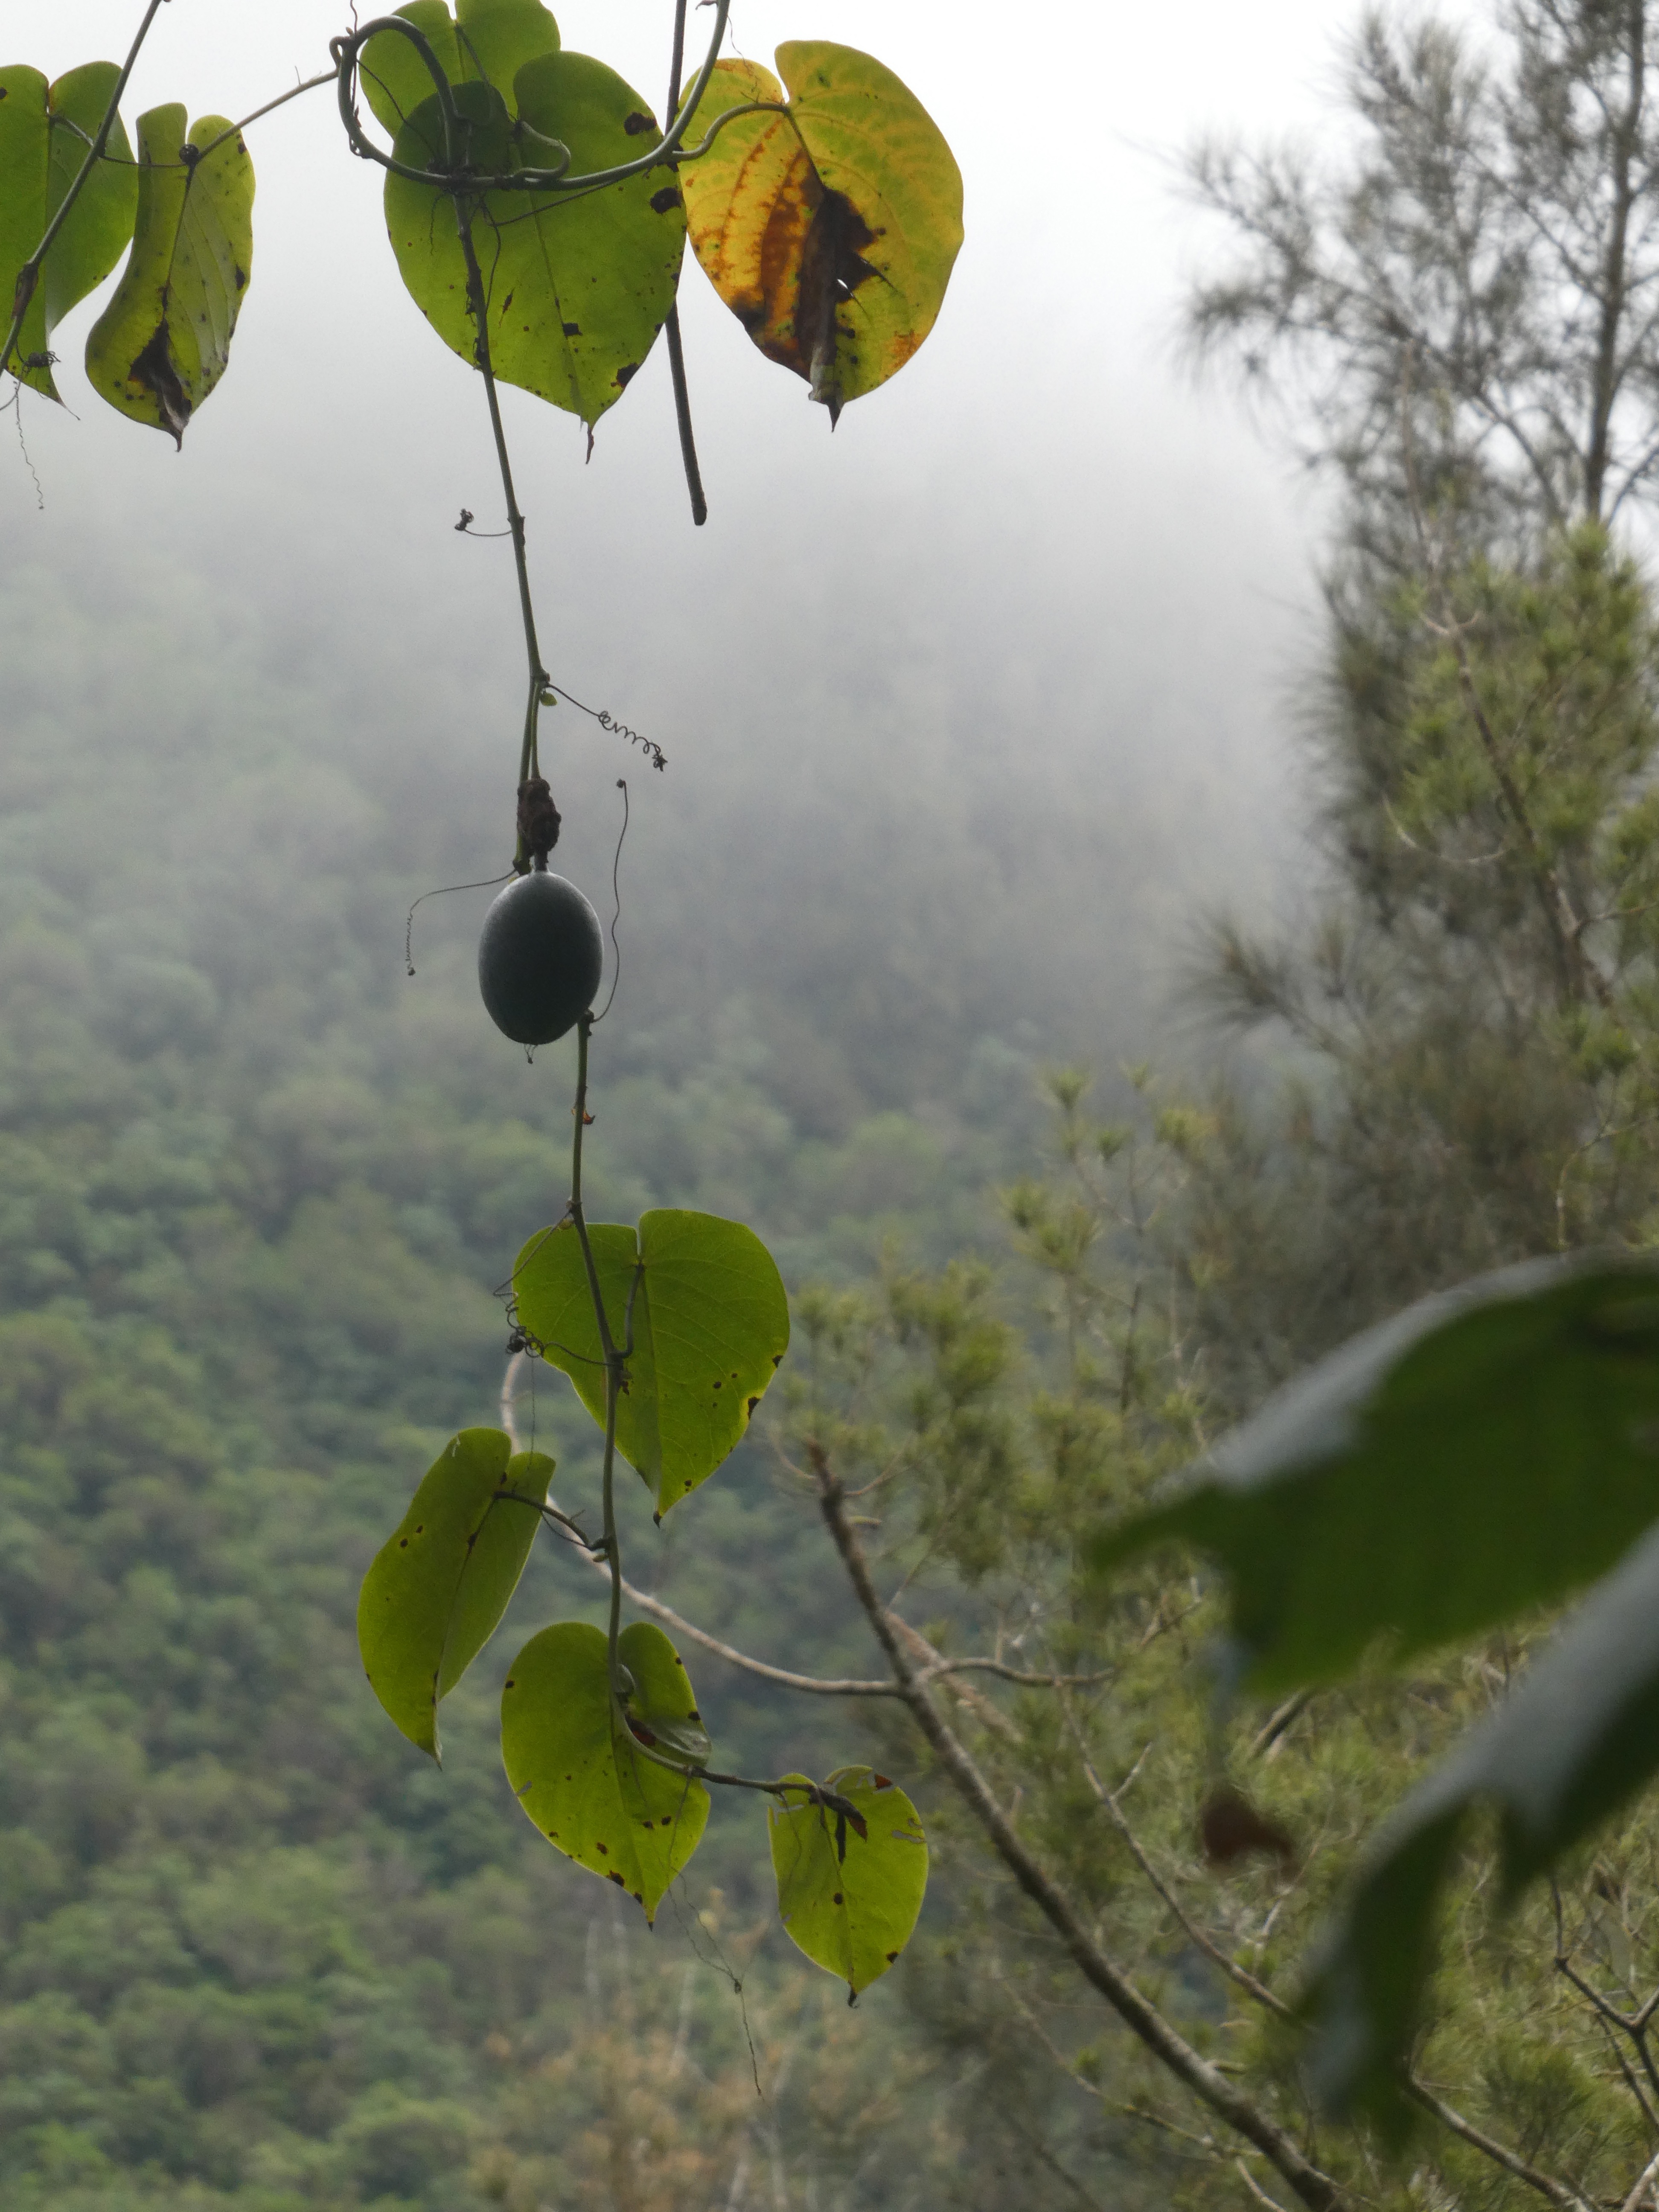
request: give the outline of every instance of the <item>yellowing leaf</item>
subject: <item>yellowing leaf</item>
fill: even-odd
[[[200,117],[186,138],[185,107],[173,104],[151,110],[138,121],[139,161],[137,218],[132,251],[114,295],[88,337],[87,374],[100,395],[128,416],[167,432],[179,444],[189,420],[222,377],[251,270],[254,169],[240,137],[231,137],[203,160],[194,155],[231,127],[222,117]]]
[[[878,60],[848,47],[816,40],[787,42],[775,57],[789,97],[787,113],[754,112],[726,124],[708,154],[681,170],[691,243],[707,274],[763,351],[808,380],[811,394],[837,416],[842,404],[885,381],[912,356],[933,326],[963,237],[961,176],[945,138],[912,93]],[[683,143],[694,148],[720,115],[744,102],[783,100],[779,80],[751,62],[719,63]]]

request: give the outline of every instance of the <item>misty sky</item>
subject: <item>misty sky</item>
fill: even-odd
[[[1316,128],[1346,10],[1297,0],[1246,10],[1206,0],[1170,12],[1038,1],[1017,10],[902,0],[737,0],[736,50],[766,62],[781,37],[823,34],[877,52],[920,94],[951,139],[966,178],[968,238],[937,331],[898,379],[848,410],[835,436],[798,380],[761,359],[689,260],[681,296],[711,522],[694,532],[686,509],[661,347],[600,428],[591,467],[574,419],[514,393],[507,410],[542,607],[544,649],[560,682],[647,729],[668,748],[679,783],[649,781],[647,805],[687,805],[702,760],[751,761],[788,808],[799,745],[832,749],[860,716],[915,736],[915,762],[888,748],[914,799],[962,757],[982,781],[1060,762],[1064,802],[1124,829],[1150,781],[1164,787],[1158,865],[1176,890],[1261,892],[1267,854],[1285,855],[1286,695],[1311,642],[1316,500],[1223,389],[1194,386],[1178,365],[1175,326],[1182,274],[1204,258],[1205,230],[1176,194],[1170,155],[1206,127],[1261,134]],[[3,561],[47,564],[89,599],[142,590],[219,595],[243,622],[279,623],[286,651],[392,661],[468,724],[446,735],[514,773],[522,681],[506,548],[459,539],[450,526],[463,503],[489,525],[500,507],[477,379],[433,337],[397,279],[380,215],[380,176],[347,157],[328,92],[292,104],[249,134],[258,176],[254,276],[229,371],[175,454],[167,439],[123,422],[88,389],[79,357],[94,303],[58,331],[66,413],[27,402],[22,423],[47,501],[41,515],[9,422],[0,427]],[[139,64],[125,115],[166,99],[237,115],[325,61],[338,0],[169,0]],[[124,50],[138,12],[131,0],[15,0],[4,11],[9,56],[49,71]],[[599,53],[660,106],[670,11],[664,0],[573,0],[557,10],[566,46]],[[561,795],[601,803],[618,758],[589,726],[572,736]]]

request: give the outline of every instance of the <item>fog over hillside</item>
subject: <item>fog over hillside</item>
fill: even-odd
[[[732,21],[738,50],[763,58],[780,36],[825,33],[878,52],[920,90],[951,138],[967,179],[968,239],[937,333],[903,374],[830,427],[797,380],[762,361],[689,263],[682,303],[711,521],[690,527],[660,347],[583,460],[580,426],[520,393],[506,396],[548,658],[558,680],[663,744],[665,775],[568,708],[550,717],[544,752],[568,826],[560,860],[605,909],[621,774],[631,781],[623,1022],[708,1015],[738,995],[868,1044],[858,1079],[872,1099],[951,1086],[964,1037],[1018,1028],[1031,1049],[1111,1058],[1159,1042],[1155,1010],[1195,900],[1260,897],[1290,854],[1285,699],[1311,633],[1309,540],[1318,514],[1224,392],[1191,389],[1172,341],[1180,264],[1197,250],[1164,155],[1208,121],[1304,121],[1328,61],[1325,10],[1287,5],[1252,20],[1201,6],[1181,32],[1074,6],[954,10],[847,0],[806,19],[779,0],[743,0]],[[325,91],[258,125],[255,275],[229,372],[175,455],[166,439],[123,423],[88,392],[78,358],[91,308],[58,334],[70,414],[26,401],[22,422],[45,511],[9,429],[0,441],[8,663],[64,770],[101,777],[114,821],[157,807],[176,868],[204,881],[227,862],[272,927],[302,908],[307,866],[373,866],[380,894],[362,915],[390,981],[399,981],[404,903],[420,889],[502,866],[516,764],[521,653],[507,549],[454,534],[463,504],[495,527],[500,500],[477,379],[426,330],[386,251],[376,176],[349,160]],[[226,0],[173,0],[142,58],[127,113],[170,96],[238,113],[325,58],[337,12],[314,0],[250,13]],[[566,44],[602,53],[659,102],[665,8],[583,3],[561,11]],[[48,70],[125,46],[135,11],[110,0],[15,12],[15,44]],[[462,975],[482,902],[476,893],[422,909],[428,958]],[[315,760],[313,823],[300,785],[263,821],[250,775],[273,750]],[[242,778],[234,821],[218,802]]]

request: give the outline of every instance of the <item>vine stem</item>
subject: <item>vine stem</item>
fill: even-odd
[[[468,307],[475,326],[474,359],[483,381],[513,546],[528,670],[527,695],[520,763],[519,784],[538,773],[538,717],[543,691],[550,680],[541,659],[527,563],[525,517],[518,503],[490,351],[485,287],[472,235],[471,198],[481,189],[477,179],[459,183],[465,125],[447,77],[430,43],[413,24],[401,17],[387,15],[332,42],[342,118],[355,151],[374,155],[359,126],[352,95],[362,46],[382,30],[398,33],[413,45],[433,82],[443,124],[446,174],[432,179],[449,193],[466,270]],[[521,830],[515,850],[514,872],[527,872],[530,857]]]
[[[23,263],[16,279],[12,306],[12,319],[3,347],[0,347],[0,372],[9,368],[37,286],[44,260],[102,155],[134,65],[163,0],[150,0],[118,77],[102,119],[82,164],[33,253]]]
[[[223,145],[240,137],[249,126],[307,92],[337,82],[338,66],[301,82],[230,125],[204,145],[196,149],[192,159],[144,164],[106,152],[103,158],[113,166],[150,167],[155,169],[194,170]],[[90,147],[94,138],[65,117],[65,126]]]
[[[623,1581],[620,1542],[615,1512],[616,1424],[627,1358],[631,1355],[633,1307],[642,1271],[636,1267],[628,1299],[623,1346],[618,1346],[611,1332],[584,1212],[581,1188],[583,1137],[586,1125],[590,1039],[593,1021],[591,1012],[582,1015],[578,1024],[578,1072],[574,1102],[571,1183],[568,1212],[578,1236],[605,1370],[605,1410],[602,1486],[603,1535],[599,1547],[610,1567],[611,1583],[608,1632],[608,1662],[612,1697],[625,1719],[627,1680],[618,1653]]]
[[[694,525],[700,527],[707,522],[708,509],[695,441],[677,296],[666,317],[665,331],[680,447]],[[665,111],[668,121],[674,120],[679,104],[684,47],[686,0],[676,0],[669,87]]]
[[[633,1309],[644,1272],[636,1263],[625,1310],[623,1344],[617,1344],[611,1327],[585,1214],[582,1194],[583,1137],[586,1125],[592,1016],[586,1013],[578,1023],[578,1069],[573,1113],[571,1184],[568,1215],[578,1236],[605,1367],[606,1386],[602,1490],[603,1536],[592,1551],[605,1560],[611,1581],[607,1644],[610,1683],[616,1711],[638,1754],[683,1778],[768,1794],[786,1801],[790,1794],[804,1795],[808,1802],[861,1825],[861,1817],[850,1802],[819,1784],[791,1780],[766,1780],[714,1771],[691,1761],[670,1758],[641,1741],[630,1722],[627,1697],[634,1686],[620,1660],[618,1650],[624,1582],[615,1506],[616,1431],[617,1408],[633,1346]]]
[[[543,692],[550,679],[541,659],[528,570],[525,517],[518,504],[489,347],[487,303],[482,272],[471,233],[471,214],[459,191],[453,195],[459,234],[466,266],[469,304],[475,324],[475,358],[483,380],[512,540],[528,669],[528,686],[519,775],[520,786],[538,773],[538,714]],[[515,866],[521,874],[528,868],[528,855],[521,833],[515,855]]]
[[[687,126],[702,101],[723,41],[732,0],[711,0],[715,19],[708,48],[679,120],[672,119],[656,145],[635,159],[603,169],[571,175],[569,149],[554,139],[543,142],[557,147],[563,158],[556,168],[520,170],[472,179],[476,190],[585,192],[648,172],[651,168],[699,156],[712,144],[718,126],[749,108],[737,108],[719,118],[700,145],[683,154],[680,148]],[[331,42],[331,50],[340,67],[340,112],[353,151],[404,179],[441,189],[453,189],[453,174],[416,168],[383,153],[363,136],[351,99],[350,82],[364,45],[380,32],[388,30],[410,37],[437,82],[447,106],[446,123],[454,110],[447,101],[448,82],[428,42],[405,18],[384,15]],[[770,107],[782,103],[758,103]]]
[[[334,82],[339,75],[337,64],[334,68],[298,83],[271,100],[229,126],[199,150],[196,158],[198,163],[205,160],[221,146],[239,137],[248,126],[307,92]]]

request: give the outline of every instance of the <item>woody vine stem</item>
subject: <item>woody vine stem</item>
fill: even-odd
[[[627,1363],[633,1354],[635,1304],[643,1278],[643,1262],[635,1263],[624,1312],[623,1341],[619,1346],[610,1325],[585,1216],[581,1188],[583,1137],[589,1118],[586,1109],[589,1043],[594,1018],[589,1013],[578,1021],[578,1073],[574,1102],[570,1195],[565,1213],[577,1234],[592,1304],[605,1371],[605,1409],[602,1470],[603,1534],[591,1553],[605,1560],[610,1580],[607,1650],[611,1698],[618,1724],[628,1733],[635,1754],[685,1780],[759,1792],[787,1802],[792,1796],[819,1807],[836,1818],[838,1850],[844,1855],[846,1827],[865,1835],[866,1820],[848,1799],[823,1785],[793,1779],[760,1779],[712,1770],[701,1762],[667,1756],[631,1717],[629,1700],[635,1686],[618,1653],[623,1583],[615,1504],[616,1428],[619,1402],[627,1384]]]
[[[527,664],[527,684],[519,777],[521,787],[539,775],[538,711],[553,699],[539,647],[527,562],[526,520],[517,499],[490,351],[487,292],[471,226],[487,191],[508,190],[584,193],[661,165],[672,167],[705,153],[724,125],[759,103],[747,103],[714,118],[698,147],[684,150],[680,142],[711,78],[723,39],[731,0],[715,0],[715,19],[707,53],[683,108],[679,98],[684,53],[686,0],[677,0],[666,126],[656,147],[630,162],[572,176],[570,150],[559,142],[534,134],[558,156],[552,166],[487,176],[471,171],[463,156],[468,125],[455,103],[453,88],[432,46],[414,24],[398,15],[382,16],[331,42],[341,118],[353,152],[402,177],[443,189],[451,197],[466,270],[468,305],[474,328],[474,359],[483,381],[514,559]],[[392,32],[411,43],[431,77],[443,120],[445,169],[419,171],[382,153],[365,137],[355,100],[362,52],[368,40],[380,32]],[[694,441],[677,306],[667,318],[668,347],[682,455],[695,522],[702,523],[708,515]],[[526,872],[532,856],[521,823],[514,861],[516,872]]]
[[[698,148],[679,155],[678,144],[719,57],[730,0],[716,0],[716,21],[708,54],[682,112],[679,100],[686,0],[678,0],[668,108],[672,124],[656,149],[634,163],[570,178],[568,149],[549,140],[561,159],[554,168],[486,179],[469,173],[462,155],[467,125],[436,54],[414,24],[397,16],[380,17],[333,43],[341,115],[354,151],[400,173],[441,185],[451,198],[465,267],[476,364],[483,378],[513,548],[527,665],[527,693],[520,766],[520,797],[539,773],[539,708],[550,702],[550,675],[543,664],[529,574],[526,518],[518,501],[489,347],[487,290],[471,229],[483,191],[506,185],[589,190],[666,161],[695,158],[741,107],[717,118]],[[617,1413],[634,1350],[634,1313],[644,1268],[636,1262],[627,1299],[620,1344],[611,1326],[581,1197],[583,1139],[586,1124],[590,1042],[596,1018],[590,1011],[580,1017],[569,1197],[565,1212],[579,1240],[605,1375],[602,1489],[603,1535],[591,1551],[604,1560],[610,1577],[607,1652],[610,1694],[617,1724],[627,1731],[635,1754],[684,1778],[815,1803],[836,1818],[838,1847],[844,1852],[846,1828],[865,1832],[865,1820],[848,1799],[823,1785],[796,1780],[765,1780],[712,1771],[699,1761],[668,1757],[635,1721],[629,1706],[635,1685],[618,1655],[623,1582],[615,1497]],[[386,29],[412,43],[433,80],[443,124],[446,172],[416,173],[381,155],[364,138],[354,100],[359,58],[366,40]],[[671,309],[669,338],[682,452],[696,520],[706,514],[692,433],[677,314]],[[521,812],[514,869],[524,874],[532,863]]]

